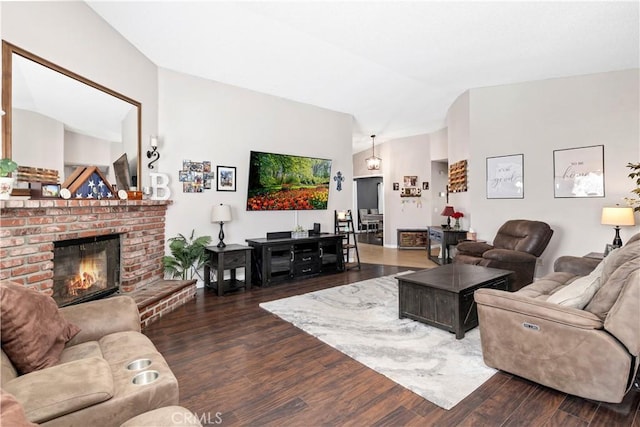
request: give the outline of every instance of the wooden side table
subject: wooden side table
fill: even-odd
[[[447,264],[451,263],[449,247],[457,245],[460,240],[466,239],[467,230],[446,229],[438,226],[433,226],[429,228],[428,240],[427,244],[428,258],[432,261],[438,264]],[[439,243],[441,247],[439,257],[431,254],[431,245],[434,243]]]
[[[591,252],[587,254],[582,257],[602,260],[604,259],[604,253],[600,252]]]
[[[204,270],[204,282],[206,287],[217,291],[217,295],[221,296],[226,292],[234,291],[243,288],[247,290],[251,289],[251,247],[235,244],[230,244],[223,248],[215,246],[209,246],[205,248],[206,252],[209,256],[209,265],[205,265]],[[241,281],[236,279],[236,268],[245,268],[245,280]],[[216,283],[211,283],[211,270],[216,269]],[[224,280],[224,270],[230,270],[230,280]]]

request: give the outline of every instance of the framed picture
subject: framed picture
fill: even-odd
[[[486,189],[487,199],[520,199],[524,198],[523,165],[523,154],[492,157],[486,158]]]
[[[131,179],[128,158],[127,153],[123,153],[118,159],[113,162],[114,173],[116,179],[117,189],[121,190],[120,189],[128,191],[130,188]]]
[[[415,187],[417,186],[418,178],[417,176],[404,176],[404,180],[403,178],[404,183],[404,187]]]
[[[399,182],[394,182],[393,185],[393,191],[398,191],[400,189],[400,185]]]
[[[554,175],[554,198],[563,198],[604,197],[604,145],[597,145],[577,148],[556,150],[553,151]]]
[[[220,166],[216,166],[217,184],[217,191],[236,191],[236,167]]]
[[[60,197],[60,193],[61,185],[59,184],[42,184],[41,189],[41,197],[46,198],[55,198]]]
[[[429,190],[429,182],[422,182],[422,190]]]

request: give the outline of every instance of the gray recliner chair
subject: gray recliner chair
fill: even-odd
[[[452,262],[457,263],[462,263],[502,269],[514,271],[509,287],[510,291],[516,291],[533,280],[537,258],[541,255],[547,246],[553,234],[553,230],[544,222],[520,219],[506,221],[498,231],[492,245],[481,242],[461,242],[456,246],[457,253]]]
[[[592,272],[599,261],[580,257],[561,257],[555,263],[553,272],[514,293],[490,289],[478,289],[473,296],[477,304],[483,359],[488,366],[508,372],[566,393],[604,402],[619,403],[633,386],[640,365],[640,336],[638,329],[640,322],[640,234],[636,234],[622,248],[611,254]]]

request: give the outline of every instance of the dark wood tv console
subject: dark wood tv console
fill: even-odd
[[[344,261],[342,255],[342,236],[334,234],[321,234],[302,238],[288,238],[268,239],[264,238],[246,239],[247,244],[253,248],[251,265],[253,284],[260,286],[269,286],[275,283],[302,277],[325,273],[344,271]]]

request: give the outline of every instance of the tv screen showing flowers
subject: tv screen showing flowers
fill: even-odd
[[[247,206],[247,211],[282,210],[326,210],[328,201],[331,166],[331,160],[308,157],[251,151],[249,171]]]

